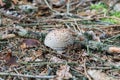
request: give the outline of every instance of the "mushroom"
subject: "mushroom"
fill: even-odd
[[[57,53],[63,53],[66,47],[67,48],[70,44],[71,46],[74,42],[74,37],[72,31],[69,29],[56,29],[54,30],[53,30],[46,35],[44,42],[44,44],[52,49],[57,51]]]
[[[53,30],[46,35],[44,42],[44,44],[52,49],[58,51],[56,52],[62,54],[67,47],[74,44],[76,37],[80,38],[80,41],[87,40],[85,39],[89,40],[92,40],[100,42],[99,36],[98,38],[95,33],[92,31],[87,31],[83,33],[73,31],[72,29],[67,29],[63,28],[65,29],[60,28],[62,29],[57,29]],[[81,40],[82,37],[84,39]]]

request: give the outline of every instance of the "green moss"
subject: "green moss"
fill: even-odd
[[[102,18],[101,21],[113,24],[120,24],[120,21],[116,20],[118,19],[113,18],[110,17],[114,17],[120,18],[120,12],[112,11],[111,10],[109,14],[108,12],[108,16],[111,16],[109,17],[111,18]],[[95,10],[99,12],[107,13],[108,9],[107,5],[103,3],[100,2],[96,4],[92,4],[90,7],[91,10]]]
[[[106,5],[103,3],[100,2],[96,4],[92,4],[90,7],[90,9],[94,10],[92,9],[94,9],[98,11],[101,10],[104,12],[108,11],[107,10],[107,5]]]
[[[114,24],[120,24],[120,21],[116,20],[118,19],[113,18],[103,18],[100,20],[107,22]],[[112,10],[109,14],[110,17],[113,17],[120,18],[120,12],[113,11]]]
[[[105,22],[107,22],[113,24],[118,24],[120,22],[118,20],[111,18],[102,18],[101,20]]]
[[[110,16],[112,16],[120,18],[120,12],[115,11],[111,11],[110,14]]]

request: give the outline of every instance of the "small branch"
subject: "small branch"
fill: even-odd
[[[88,75],[86,67],[86,58],[84,61],[84,72],[86,76],[88,79],[88,80],[92,80],[90,76]]]
[[[47,79],[51,79],[56,77],[52,75],[53,76],[44,76],[32,75],[26,75],[20,74],[10,73],[0,72],[0,75],[3,76],[10,76],[23,77],[30,78],[34,78]]]
[[[67,3],[67,14],[69,14],[70,8],[70,0],[68,0]]]
[[[50,10],[56,13],[59,13],[57,11],[53,10],[51,6],[49,4],[47,0],[44,0],[45,4],[49,7]]]
[[[20,64],[28,64],[32,65],[30,64],[35,65],[58,65],[63,64],[74,65],[78,63],[74,62],[63,62],[59,63],[51,62],[20,62]]]
[[[109,66],[103,67],[98,67],[100,66],[96,67],[89,67],[89,69],[99,69],[106,70],[115,69],[120,70],[120,66],[110,65]]]

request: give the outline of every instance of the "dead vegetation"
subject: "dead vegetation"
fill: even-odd
[[[119,11],[120,4],[119,0],[107,0],[109,1],[103,0],[4,0],[0,0],[0,80],[65,80],[119,80],[120,78],[120,20]]]

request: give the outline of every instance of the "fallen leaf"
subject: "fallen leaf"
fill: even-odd
[[[42,71],[39,75],[43,76],[47,74],[48,74],[48,70],[46,69]]]
[[[120,47],[109,47],[108,52],[111,53],[120,53]]]
[[[66,65],[61,65],[59,69],[59,71],[58,69],[56,73],[57,77],[57,80],[61,80],[68,79],[72,78],[72,74],[69,72],[70,68],[70,66]]]
[[[111,77],[104,73],[99,70],[88,70],[88,74],[94,79],[92,80],[116,80],[118,79],[114,79],[113,77]]]
[[[3,34],[2,37],[2,39],[14,38],[15,36],[15,34]]]
[[[52,56],[50,59],[50,61],[56,63],[61,63],[65,61],[55,56]]]
[[[18,0],[12,0],[14,4],[17,4],[18,2]]]
[[[0,0],[0,6],[4,6],[6,4],[2,2],[4,1],[3,0]]]
[[[32,39],[24,39],[22,42],[21,46],[19,46],[23,49],[27,48],[36,47],[40,45],[40,42],[38,40]]]
[[[38,50],[37,51],[36,50],[34,54],[37,58],[38,57],[42,55],[42,50]]]
[[[19,46],[23,49],[27,48],[27,45],[24,43],[21,44],[23,45]]]
[[[32,61],[32,57],[26,57],[24,58],[25,62],[27,62]]]
[[[13,53],[9,52],[5,55],[4,60],[5,60],[7,65],[10,66],[16,66],[17,64],[16,60],[17,62],[17,57],[12,55],[12,54]]]
[[[13,53],[9,52],[5,55],[4,59],[7,61],[10,60],[11,56],[12,58],[12,54]]]
[[[38,61],[40,61],[40,59],[37,59],[39,57],[42,55],[42,50],[38,50],[33,52],[32,61],[35,60],[36,62],[36,58]]]

